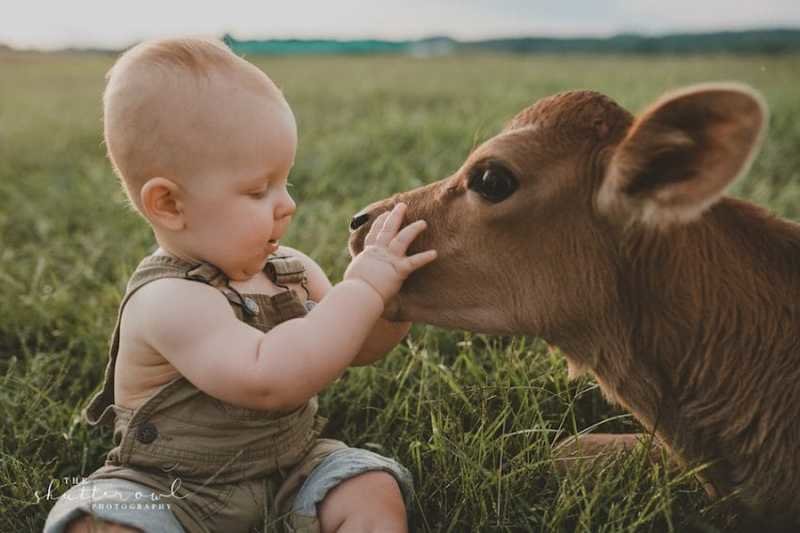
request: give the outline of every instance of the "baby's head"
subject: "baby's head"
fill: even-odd
[[[294,162],[297,138],[294,116],[280,91],[262,71],[233,53],[222,44],[211,40],[189,38],[149,41],[138,45],[123,54],[108,73],[104,100],[104,134],[110,160],[127,193],[131,206],[149,222],[160,245],[178,256],[215,263],[233,280],[246,280],[262,269],[269,254],[275,251],[296,207],[286,189],[288,174]]]

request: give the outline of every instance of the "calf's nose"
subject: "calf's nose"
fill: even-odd
[[[368,222],[370,218],[370,214],[367,212],[363,212],[354,216],[351,221],[350,225],[350,229],[354,231]]]

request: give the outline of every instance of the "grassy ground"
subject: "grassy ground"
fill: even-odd
[[[127,276],[154,243],[143,221],[127,211],[101,145],[100,93],[111,56],[17,56],[0,54],[0,423],[0,531],[39,531],[53,502],[38,498],[54,479],[80,477],[99,467],[110,444],[109,432],[89,429],[79,421],[79,409],[100,382],[116,311]],[[413,473],[418,491],[412,518],[420,531],[723,531],[733,518],[715,510],[689,476],[672,475],[660,465],[646,466],[636,453],[591,476],[558,476],[548,449],[557,438],[580,431],[628,431],[637,428],[629,416],[605,404],[592,380],[568,383],[563,358],[534,338],[493,338],[415,325],[409,338],[375,367],[351,370],[320,397],[332,436],[398,457]],[[639,109],[665,90],[698,81],[733,79],[747,82],[764,92],[772,111],[769,137],[749,176],[737,184],[734,193],[764,203],[785,216],[800,219],[800,110],[798,58],[733,58],[497,57],[421,58],[268,58],[255,61],[281,85],[298,118],[301,142],[292,182],[300,210],[285,242],[313,256],[336,281],[349,261],[345,248],[348,218],[365,204],[392,193],[441,178],[455,170],[473,145],[489,137],[517,111],[538,98],[567,88],[591,88],[607,93],[632,110]]]

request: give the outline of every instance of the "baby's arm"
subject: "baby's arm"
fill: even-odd
[[[184,376],[197,387],[210,395],[233,404],[257,409],[286,410],[302,404],[338,377],[357,355],[382,312],[386,301],[397,292],[408,274],[433,260],[436,252],[430,251],[406,257],[405,253],[410,243],[426,226],[420,220],[398,231],[405,207],[400,203],[390,216],[382,215],[374,224],[367,238],[365,250],[351,262],[343,281],[330,289],[323,300],[305,317],[286,321],[263,333],[236,319],[225,297],[217,289],[191,281],[178,279],[158,280],[143,287],[131,298],[138,298],[136,319],[143,327],[143,340],[162,355]]]
[[[382,358],[406,336],[411,326],[411,322],[392,322],[379,317],[373,326],[359,352],[352,361],[351,366],[368,365]],[[305,266],[308,280],[309,297],[316,302],[321,302],[332,286],[326,274],[313,259],[299,251],[289,247],[282,246],[280,250],[294,256],[301,260]]]

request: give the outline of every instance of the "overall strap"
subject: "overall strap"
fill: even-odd
[[[272,282],[279,286],[284,287],[288,284],[295,283],[300,283],[308,293],[307,278],[304,264],[297,257],[285,255],[274,255],[269,258],[264,270]]]

